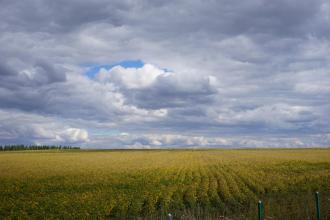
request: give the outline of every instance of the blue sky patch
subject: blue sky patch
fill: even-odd
[[[139,60],[124,60],[116,63],[110,64],[96,65],[98,64],[85,65],[88,69],[86,73],[86,75],[90,78],[95,78],[96,75],[100,70],[102,68],[109,70],[115,66],[121,66],[125,68],[139,68],[143,67],[145,63],[143,61]]]

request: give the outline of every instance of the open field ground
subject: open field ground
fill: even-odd
[[[314,219],[315,213],[313,192],[317,190],[321,192],[321,210],[323,219],[330,219],[330,149],[274,149],[269,150],[147,150],[125,151],[62,151],[0,152],[0,219],[136,219],[140,218],[155,219],[164,219],[168,212],[173,213],[175,219],[220,219],[226,216],[232,219],[256,219],[257,210],[256,203],[261,198],[265,204],[265,216],[269,219]]]

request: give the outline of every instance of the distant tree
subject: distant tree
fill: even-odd
[[[68,150],[73,149],[77,150],[81,148],[79,147],[66,146],[58,145],[59,146],[53,145],[27,145],[19,144],[15,145],[14,144],[10,145],[0,145],[0,151],[16,151],[21,150],[19,151],[26,150],[63,150]]]

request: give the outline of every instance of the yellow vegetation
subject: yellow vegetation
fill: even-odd
[[[330,188],[330,149],[272,149],[268,150],[153,150],[119,151],[52,151],[30,152],[0,152],[0,218],[37,219],[44,218],[53,219],[134,218],[141,217],[160,218],[169,211],[178,217],[202,215],[217,213],[213,215],[234,215],[240,213],[254,213],[254,204],[260,198],[272,198],[279,196],[286,199],[290,195],[307,194],[317,190],[324,191]]]

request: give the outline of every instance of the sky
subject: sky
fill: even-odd
[[[330,3],[326,0],[166,0],[70,0],[26,0],[22,1],[0,0],[0,144],[48,144],[80,146],[84,148],[129,148],[242,147],[321,147],[330,146]]]

